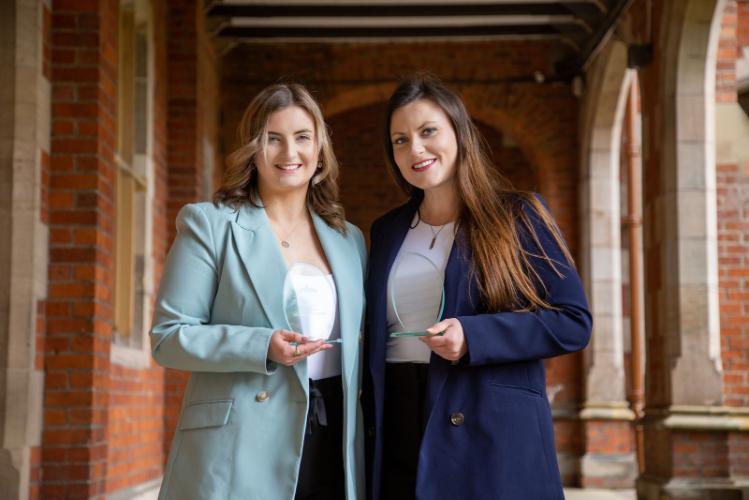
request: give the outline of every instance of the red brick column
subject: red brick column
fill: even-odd
[[[201,168],[199,164],[198,101],[198,60],[197,3],[193,0],[170,0],[167,10],[167,96],[167,145],[166,149],[167,169],[167,225],[170,245],[174,238],[176,215],[185,204],[197,201],[201,190]],[[166,369],[164,377],[164,450],[167,457],[178,418],[184,390],[189,373]]]
[[[45,385],[41,493],[42,498],[94,498],[102,496],[106,471],[106,427],[107,421],[109,353],[112,329],[112,239],[114,154],[116,126],[117,2],[113,0],[91,1],[54,1],[52,16],[52,129],[49,200],[50,258],[45,349]]]
[[[749,199],[746,195],[749,184],[749,162],[740,158],[737,163],[718,164],[716,168],[718,215],[718,240],[721,336],[721,351],[724,370],[725,404],[730,407],[749,407],[749,255],[745,245],[749,238]],[[740,51],[743,46],[749,45],[749,0],[727,2],[722,20],[717,69],[716,95],[718,102],[737,103],[736,58],[741,56]],[[749,477],[749,433],[729,432],[727,438],[727,448],[725,452],[729,469],[726,473],[733,477]]]
[[[197,1],[192,0],[171,0],[169,4],[167,23],[169,31],[167,42],[168,58],[168,116],[167,120],[168,140],[167,156],[168,166],[168,219],[174,221],[179,210],[184,204],[196,201],[201,191],[202,170],[198,162],[199,141],[198,126],[198,38],[196,16]],[[174,238],[175,226],[170,224],[170,241]]]

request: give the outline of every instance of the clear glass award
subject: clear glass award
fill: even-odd
[[[335,321],[337,301],[335,288],[331,278],[327,273],[316,266],[311,264],[300,262],[293,265],[288,269],[283,286],[283,307],[285,318],[290,328],[295,332],[300,333],[312,341],[323,340],[327,343],[341,343],[341,338],[330,339]],[[293,341],[290,345],[298,345]]]
[[[444,331],[435,334],[429,333],[425,329],[440,321],[444,308],[445,297],[444,286],[444,272],[437,267],[427,256],[413,252],[408,252],[400,255],[393,269],[390,296],[391,306],[398,323],[399,330],[390,333],[390,337],[444,336]]]

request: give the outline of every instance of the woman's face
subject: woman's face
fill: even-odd
[[[430,100],[420,99],[396,109],[391,118],[390,127],[390,138],[396,163],[401,173],[408,183],[427,192],[432,189],[451,186],[455,181],[457,150],[457,141],[455,132],[447,115],[439,105]]]
[[[317,168],[319,154],[315,138],[315,124],[313,118],[304,109],[293,105],[274,112],[269,118],[267,128],[267,146],[264,151],[260,151],[256,154],[255,161],[258,171],[258,185],[261,192],[266,193],[285,193],[296,190],[306,190],[310,180],[315,173]]]

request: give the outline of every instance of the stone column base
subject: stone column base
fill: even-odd
[[[749,500],[749,476],[743,476],[743,454],[732,454],[730,438],[733,433],[745,433],[749,428],[749,409],[736,407],[674,405],[664,408],[646,409],[645,425],[646,453],[646,472],[636,480],[638,500]]]
[[[587,453],[582,457],[581,468],[581,486],[585,488],[602,488],[617,489],[632,488],[637,474],[637,466],[635,453],[618,454]]]
[[[643,476],[636,480],[637,500],[749,500],[749,478],[745,481],[736,481],[728,479],[712,479],[706,478],[684,479],[672,479],[666,483],[654,478]]]
[[[581,459],[580,483],[583,488],[632,488],[638,472],[633,424],[634,414],[628,407],[627,402],[588,402],[580,414],[585,433],[585,454]]]

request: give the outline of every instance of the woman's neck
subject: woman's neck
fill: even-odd
[[[259,190],[259,195],[262,201],[263,206],[269,219],[274,222],[284,226],[296,223],[302,218],[307,217],[308,212],[307,208],[306,191],[295,191],[283,194],[266,192]]]
[[[424,197],[419,208],[419,213],[422,220],[428,224],[437,226],[456,221],[459,213],[460,206],[458,194],[452,183],[446,186],[442,186],[424,191]]]

